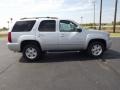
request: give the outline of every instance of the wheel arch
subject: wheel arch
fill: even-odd
[[[92,39],[88,42],[87,49],[89,45],[94,42],[101,42],[104,46],[106,51],[106,49],[107,45],[106,40],[97,38],[96,39]]]
[[[36,45],[42,50],[41,46],[39,42],[35,40],[25,40],[21,42],[20,47],[20,52],[22,52],[25,45],[32,44]]]

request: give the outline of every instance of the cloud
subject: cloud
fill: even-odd
[[[9,3],[9,0],[2,0],[0,4],[0,11],[2,11],[4,17],[4,14],[8,15],[12,15],[15,16],[13,15],[17,16],[15,15],[22,16],[21,14],[26,15],[31,14],[37,12],[42,12],[40,13],[45,12],[47,12],[57,9],[63,4],[64,0],[39,0],[41,1],[33,0],[11,0]]]
[[[84,4],[86,5],[78,6],[69,7],[65,9],[61,9],[60,11],[72,11],[85,10],[90,10],[92,8],[90,4]]]
[[[64,2],[64,0],[1,0],[0,3],[0,12],[1,10],[0,19],[0,26],[1,26],[5,25],[6,27],[6,23],[11,17],[15,19],[13,20],[17,20],[17,19],[22,17],[26,17],[39,16],[44,14],[42,13],[48,13],[52,11],[52,12],[55,11],[61,7],[61,6]],[[47,14],[46,15],[47,17]]]
[[[7,14],[15,16],[13,15],[15,14],[19,16],[23,16],[20,14],[26,15],[39,12],[41,13],[46,12],[50,12],[65,11],[69,11],[89,9],[90,7],[90,0],[80,0],[82,1],[76,0],[78,3],[76,4],[77,3],[72,3],[72,5],[70,5],[69,0],[9,0],[11,1],[7,0],[2,0],[0,4],[0,9],[1,7],[0,12],[1,10],[4,14],[9,15]],[[68,1],[68,3],[65,3],[65,1]]]
[[[3,23],[3,24],[6,23],[7,19],[8,21],[10,17],[14,18],[14,20],[18,18],[24,17],[41,16],[50,16],[48,15],[59,16],[61,13],[74,12],[78,11],[83,12],[87,12],[92,8],[91,5],[91,0],[1,0],[0,3],[0,9],[1,13],[0,16],[0,20],[4,22],[1,22],[0,21],[0,26]]]
[[[11,17],[16,18],[24,17],[29,16],[27,17],[34,16],[39,16],[43,15],[48,16],[49,14],[53,14],[53,12],[56,16],[57,13],[69,12],[73,11],[72,12],[80,10],[81,11],[85,11],[85,12],[90,9],[91,9],[91,0],[73,0],[75,1],[67,0],[1,0],[0,7],[1,15],[0,13],[0,18],[7,18],[7,19]]]
[[[7,27],[6,23],[11,17],[15,20],[22,17],[27,17],[44,16],[56,16],[62,18],[71,18],[75,20],[80,20],[80,16],[83,16],[84,18],[84,20],[82,21],[88,22],[92,22],[93,20],[93,1],[96,1],[96,22],[99,22],[99,16],[100,0],[0,0],[0,26],[6,25]],[[114,1],[116,0],[109,0],[109,2],[106,0],[104,0],[103,3],[103,16],[102,20],[105,22],[110,22],[114,19],[111,19],[114,17]],[[120,20],[120,4],[118,1],[118,9],[117,16],[117,20]],[[112,7],[113,9],[111,9]]]

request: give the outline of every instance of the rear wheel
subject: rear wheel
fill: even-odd
[[[91,42],[88,47],[87,50],[88,55],[92,56],[93,57],[98,57],[102,55],[105,49],[105,47],[103,43],[99,42]]]
[[[28,44],[30,45],[25,45],[25,47],[23,49],[23,56],[26,60],[33,61],[39,60],[42,54],[40,48],[36,45]]]

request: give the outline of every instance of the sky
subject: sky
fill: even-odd
[[[19,18],[26,17],[39,17],[44,16],[42,17],[48,16],[61,18],[70,19],[74,20],[79,23],[93,23],[94,11],[93,1],[94,2],[95,2],[96,9],[95,10],[95,22],[98,23],[99,21],[99,16],[100,4],[100,0],[0,0],[0,27],[7,27],[7,21],[10,21],[10,18],[13,18],[13,22],[19,19]],[[115,0],[103,0],[103,5],[102,22],[105,23],[109,23],[113,21],[114,17],[114,12]],[[117,17],[117,21],[120,21],[120,0],[118,0],[118,8]],[[80,18],[83,17],[82,19]]]

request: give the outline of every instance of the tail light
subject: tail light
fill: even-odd
[[[8,35],[8,42],[12,43],[10,42],[12,42],[11,36],[11,32],[9,32]]]

